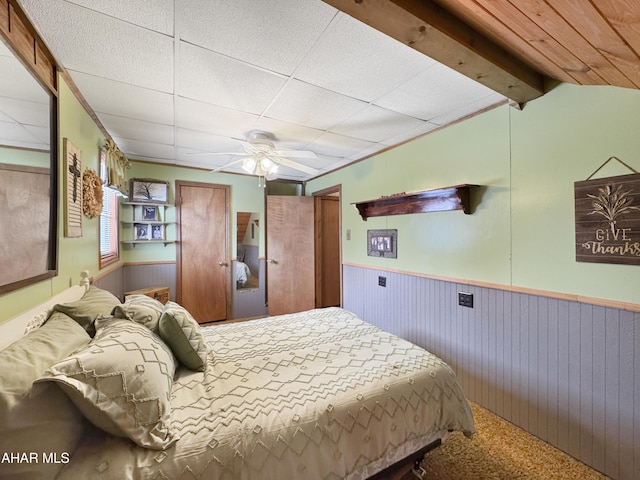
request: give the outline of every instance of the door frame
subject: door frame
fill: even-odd
[[[232,315],[231,289],[232,287],[231,282],[232,278],[231,269],[232,269],[231,256],[230,223],[230,185],[178,180],[175,181],[176,231],[176,299],[177,303],[181,304],[182,298],[182,252],[180,239],[181,237],[181,220],[180,216],[182,199],[179,195],[179,187],[188,186],[207,188],[219,188],[225,190],[225,225],[227,244],[226,253],[227,269],[227,277],[226,281],[227,285],[226,292],[226,320],[229,320]]]
[[[317,232],[321,225],[319,225],[319,220],[317,212],[317,206],[319,199],[318,197],[334,195],[338,197],[338,224],[339,250],[340,272],[340,306],[344,306],[343,297],[343,271],[342,266],[343,262],[342,241],[342,184],[337,184],[311,193],[314,198],[314,221],[316,230],[315,237],[316,247],[315,252],[316,292],[316,300],[322,297],[321,287],[322,283],[319,279],[322,275],[322,263],[320,255],[321,249],[317,247],[319,237]]]

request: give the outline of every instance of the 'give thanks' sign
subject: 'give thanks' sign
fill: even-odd
[[[576,261],[589,262],[640,265],[640,173],[575,182],[574,186],[575,198]]]

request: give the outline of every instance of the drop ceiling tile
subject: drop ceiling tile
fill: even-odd
[[[259,117],[256,115],[243,112],[182,97],[177,97],[176,102],[176,127],[212,133],[222,136],[240,138],[244,138],[244,133],[253,129],[255,124]]]
[[[306,83],[296,80],[292,80],[287,83],[265,115],[277,119],[310,127],[324,130],[329,129],[366,108],[367,103]]]
[[[78,72],[70,72],[72,79],[97,114],[104,113],[122,117],[146,121],[167,125],[173,124],[174,120],[173,96],[168,94],[99,77]]]
[[[210,155],[211,159],[217,157],[220,152],[243,152],[242,146],[239,141],[228,137],[193,130],[183,129],[178,129],[177,134],[177,141],[178,145],[188,145],[188,148],[199,153],[209,152],[217,155]],[[204,159],[208,157],[205,155],[197,155]]]
[[[174,24],[174,0],[133,1],[111,0],[67,0],[68,2],[139,26],[171,36],[173,36]]]
[[[247,63],[287,75],[291,74],[336,13],[335,9],[322,2],[315,0],[294,0],[228,1],[220,0],[204,2],[200,0],[185,0],[178,3],[179,11],[177,33],[181,39],[227,56],[239,59]]]
[[[405,81],[423,71],[433,64],[433,60],[403,44],[342,13],[337,16],[308,56],[295,73],[295,77],[308,83],[315,84],[330,90],[368,102],[376,99],[396,88]]]
[[[50,119],[50,108],[48,103],[36,103],[31,101],[19,100],[3,96],[0,96],[0,111],[17,123],[38,126],[44,126],[48,128]]]
[[[496,93],[491,93],[489,95],[455,109],[450,109],[446,110],[440,115],[432,119],[430,122],[441,125],[446,125],[458,120],[479,112],[481,110],[504,104],[508,100],[504,97]]]
[[[387,138],[424,126],[424,121],[420,120],[372,105],[366,109],[350,118],[346,121],[332,129],[332,132],[375,142],[379,142]]]
[[[181,42],[177,70],[177,93],[181,96],[250,113],[258,114],[262,113],[285,83],[285,77],[254,67],[250,65],[201,48]]]
[[[434,64],[431,68],[410,79],[391,92],[376,100],[375,104],[394,111],[425,120],[431,119],[441,115],[449,110],[458,108],[494,93],[492,90],[479,83],[468,78],[441,64]]]
[[[157,124],[157,123],[133,119],[102,113],[98,115],[100,120],[111,135],[115,137],[125,138],[164,144],[174,145],[174,127],[170,125]]]
[[[308,148],[313,141],[321,136],[324,132],[320,130],[296,124],[266,117],[262,117],[256,122],[255,129],[266,131],[273,135],[277,147],[283,149],[304,149],[313,150],[312,148]]]
[[[187,165],[197,168],[208,169],[213,169],[222,166],[238,157],[236,157],[229,155],[218,155],[214,156],[208,155],[199,155],[200,151],[189,148],[187,149],[178,147],[177,151],[176,164]]]
[[[309,149],[313,149],[318,155],[326,155],[336,157],[347,157],[354,155],[363,150],[372,146],[373,142],[340,135],[330,132],[326,132],[312,143]]]
[[[166,92],[173,92],[173,58],[174,42],[172,38],[95,11],[62,0],[49,0],[45,2],[29,0],[25,0],[24,4],[36,25],[47,25],[46,29],[39,29],[45,41],[63,67],[78,71],[89,72],[93,75]]]
[[[49,147],[50,143],[50,139],[51,131],[47,125],[46,127],[31,125],[24,125],[24,128],[35,138],[44,146]]]
[[[28,148],[43,149],[48,145],[41,141],[25,128],[21,125],[13,122],[2,122],[0,125],[0,144],[8,146],[16,146]]]
[[[114,141],[123,152],[130,159],[142,159],[173,160],[175,157],[175,149],[173,145],[154,143],[119,137],[114,137]]]
[[[15,57],[0,56],[0,96],[15,99],[29,100],[47,104],[49,101],[49,96],[45,91]]]
[[[424,122],[423,124],[413,129],[409,129],[381,140],[380,144],[386,147],[392,146],[404,143],[436,129],[441,127],[440,125],[435,123],[429,122]]]

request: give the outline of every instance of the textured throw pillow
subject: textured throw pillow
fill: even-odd
[[[37,393],[32,392],[32,384],[48,367],[89,343],[90,337],[80,325],[62,313],[54,312],[46,323],[40,328],[31,332],[0,352],[0,455],[27,452],[32,461],[37,454],[37,462],[0,461],[0,478],[53,479],[73,454],[83,434],[84,424],[81,414],[72,402],[54,385]]]
[[[172,445],[177,439],[170,427],[170,395],[175,368],[174,358],[168,347],[154,334],[144,326],[131,321],[114,319],[98,331],[92,342],[83,349],[52,366],[34,385],[55,382],[75,404],[85,417],[99,428],[115,436],[127,437],[140,446],[155,449],[165,449]]]
[[[92,285],[83,296],[82,298],[74,302],[63,304],[58,304],[54,306],[54,311],[62,312],[72,318],[82,326],[93,337],[96,331],[94,322],[98,318],[110,316],[114,307],[121,304],[120,300],[108,291],[99,288]]]
[[[188,368],[195,371],[204,371],[206,366],[207,358],[207,349],[198,323],[185,308],[174,302],[167,302],[159,322],[159,330],[161,338],[169,345],[175,355],[182,364]]]
[[[164,305],[159,301],[151,297],[144,295],[131,295],[126,297],[124,304],[118,305],[111,312],[114,318],[127,319],[144,325],[156,334],[158,333],[158,323],[164,309]]]

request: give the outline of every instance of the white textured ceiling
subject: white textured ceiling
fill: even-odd
[[[201,153],[242,151],[239,141],[254,129],[273,133],[278,148],[310,150],[318,154],[318,159],[295,159],[324,173],[427,132],[505,100],[500,95],[350,17],[319,0],[46,0],[19,0],[58,62],[64,67],[114,140],[129,158],[211,169],[224,165],[236,157]],[[278,173],[281,178],[305,180],[312,176],[283,166]],[[228,171],[241,171],[237,166]]]

